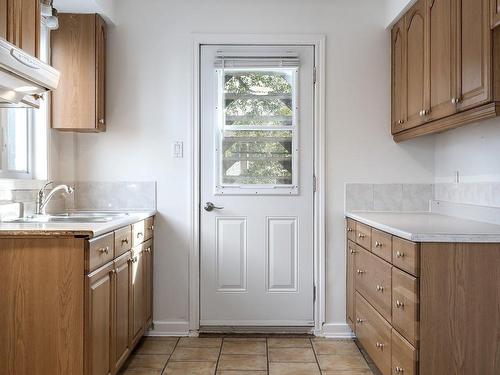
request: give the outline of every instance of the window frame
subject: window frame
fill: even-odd
[[[299,71],[300,67],[262,67],[256,66],[245,68],[232,68],[214,67],[215,90],[214,97],[216,101],[214,115],[214,154],[214,195],[300,195],[299,166],[299,129],[300,125],[299,104]],[[291,70],[293,75],[292,92],[292,125],[273,125],[269,126],[255,125],[254,127],[237,125],[225,125],[225,119],[224,112],[225,106],[224,83],[224,72],[228,70],[257,70]],[[224,130],[235,131],[290,131],[292,134],[292,184],[250,184],[246,185],[234,184],[225,184],[222,179],[223,167],[223,157],[222,155],[224,135],[223,137]]]

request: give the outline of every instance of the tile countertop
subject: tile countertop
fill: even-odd
[[[18,223],[0,222],[0,237],[13,236],[81,236],[96,237],[114,230],[127,226],[155,215],[156,211],[129,212],[123,211],[128,215],[106,222],[80,223]]]
[[[345,216],[380,230],[411,241],[418,242],[458,242],[481,243],[500,243],[500,225],[470,220],[428,212],[415,213],[407,212],[365,212],[347,211]]]

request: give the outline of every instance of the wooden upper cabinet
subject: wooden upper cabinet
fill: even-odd
[[[489,0],[457,0],[457,29],[458,33],[457,44],[457,94],[456,99],[458,110],[465,110],[486,103],[491,100],[491,55],[492,49],[488,47],[491,45],[491,32],[489,26]]]
[[[490,10],[491,16],[490,20],[491,24],[491,28],[494,28],[500,25],[500,0],[490,0]]]
[[[406,122],[406,107],[405,109],[406,97],[405,79],[406,73],[405,45],[404,42],[405,36],[404,17],[395,25],[392,31],[392,122],[391,127],[394,134],[402,129]]]
[[[22,49],[32,56],[39,57],[41,21],[40,4],[40,0],[0,0],[0,37],[4,38],[11,43]]]
[[[59,130],[83,132],[100,132],[106,130],[105,115],[106,41],[106,26],[104,21],[98,14],[59,14],[59,29],[51,33],[52,53],[52,65],[61,72],[61,76],[58,88],[53,92],[52,107],[52,127]]]
[[[427,55],[425,47],[426,41],[426,33],[425,0],[420,0],[412,7],[405,17],[406,33],[405,31],[406,57],[407,64],[405,82],[407,103],[406,101],[407,120],[404,129],[411,128],[421,124],[424,120],[422,112],[426,107],[425,101],[426,95],[425,89],[426,59]]]
[[[455,0],[428,0],[428,27],[429,59],[428,94],[429,96],[426,108],[424,109],[427,120],[437,120],[455,113],[456,107],[452,101],[456,96],[456,46],[456,34],[455,30],[456,26],[456,11]]]

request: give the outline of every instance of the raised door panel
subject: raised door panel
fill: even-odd
[[[491,15],[491,28],[494,28],[500,25],[500,0],[492,0],[490,1],[491,7],[491,11],[490,9]]]
[[[489,5],[488,0],[457,0],[457,32],[458,36],[457,41],[457,106],[459,111],[463,111],[468,109],[488,102],[491,98],[491,31],[489,25]]]
[[[88,320],[87,331],[88,329],[87,352],[87,359],[86,361],[87,369],[85,373],[89,375],[106,375],[111,373],[110,349],[111,345],[112,309],[112,287],[111,276],[114,264],[110,263],[87,276],[88,284],[87,314]]]
[[[144,330],[145,293],[144,272],[144,254],[142,250],[142,246],[140,246],[133,250],[132,266],[131,271],[132,275],[131,280],[131,293],[130,326],[130,340],[132,347],[140,338]]]
[[[391,125],[392,133],[396,133],[404,129],[404,126],[406,122],[406,110],[405,106],[406,100],[406,91],[405,82],[406,70],[405,47],[404,43],[405,37],[404,17],[392,28],[392,116]]]
[[[425,78],[426,62],[425,21],[425,1],[419,0],[411,9],[406,16],[406,44],[406,100],[407,121],[401,128],[407,129],[421,124],[425,120],[421,113],[425,108]]]
[[[456,0],[428,0],[428,7],[427,21],[428,25],[427,30],[429,49],[429,55],[428,59],[429,69],[429,73],[427,79],[428,87],[426,91],[428,95],[425,118],[426,121],[436,120],[456,113],[456,106],[452,101],[456,95],[456,16]]]
[[[347,275],[346,283],[347,287],[346,294],[347,292],[346,305],[347,306],[346,313],[347,321],[349,325],[354,332],[355,328],[355,258],[357,250],[357,245],[352,242],[353,241],[348,240],[347,249],[347,268],[346,277]]]
[[[96,86],[96,126],[100,131],[104,131],[106,128],[105,107],[106,103],[105,99],[106,75],[106,25],[104,21],[100,16],[96,15],[96,75],[97,79]]]
[[[18,24],[17,25],[17,36],[16,44],[26,52],[33,56],[38,57],[39,55],[40,31],[41,26],[40,1],[38,0],[14,0],[18,2],[18,4],[16,8],[18,12],[16,16]]]
[[[52,65],[61,72],[61,77],[58,87],[52,94],[52,128],[64,130],[91,131],[95,129],[96,107],[96,84],[95,15],[79,14],[59,14],[59,29],[51,32]]]
[[[129,338],[130,297],[131,275],[131,269],[130,252],[114,261],[114,288],[113,329],[114,333],[113,338],[113,360],[114,370],[117,371],[125,361],[130,351]]]

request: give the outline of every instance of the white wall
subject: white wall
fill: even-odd
[[[141,180],[158,180],[158,217],[156,228],[155,321],[178,323],[180,329],[188,318],[188,257],[190,234],[189,187],[190,146],[185,143],[185,159],[172,159],[171,143],[178,140],[188,142],[191,124],[192,78],[192,33],[324,33],[327,37],[327,209],[327,285],[327,321],[333,326],[345,323],[344,186],[345,182],[432,182],[434,174],[434,138],[424,138],[399,144],[393,143],[389,132],[390,100],[390,42],[388,33],[385,29],[386,9],[374,0],[317,0],[305,2],[301,0],[192,0],[176,1],[142,0],[139,7],[137,0],[121,0],[116,6],[118,25],[109,31],[108,100],[108,131],[103,134],[78,134],[74,150],[77,179],[122,181]],[[175,329],[176,324],[156,324],[159,330]],[[73,149],[68,147],[68,158],[72,157]]]
[[[400,16],[406,12],[417,0],[386,0],[386,26],[391,27]]]
[[[454,182],[454,171],[458,171],[462,182],[500,182],[500,119],[496,118],[476,124],[472,124],[443,133],[436,136],[435,167],[435,182]]]

